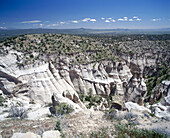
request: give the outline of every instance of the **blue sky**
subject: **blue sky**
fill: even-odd
[[[101,28],[105,29],[124,28],[132,28],[139,29],[166,28],[170,27],[170,0],[0,0],[0,29],[11,28],[54,28],[58,29],[63,28],[96,28],[101,29]]]

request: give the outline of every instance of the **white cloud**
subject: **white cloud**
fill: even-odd
[[[112,18],[107,18],[108,20],[112,20]]]
[[[59,24],[65,24],[67,22],[59,22]]]
[[[137,21],[141,21],[141,19],[136,16],[132,17],[134,18],[128,19],[128,17],[119,18],[118,21],[130,21],[131,22],[136,20]]]
[[[162,19],[153,19],[151,20],[155,22],[156,21],[160,21]]]
[[[135,16],[132,18],[136,19],[139,17]]]
[[[128,21],[128,17],[122,17],[124,18],[119,18],[118,21]]]
[[[128,21],[128,17],[123,17],[124,19],[124,21]]]
[[[100,19],[105,20],[105,18],[103,17]]]
[[[96,22],[96,19],[90,19],[91,22]]]
[[[87,21],[96,22],[96,19],[86,18],[81,21],[85,22],[89,22]]]
[[[115,22],[117,21],[113,19],[110,21]]]
[[[60,25],[58,24],[51,24],[46,26],[50,27],[54,27]]]
[[[135,20],[140,21],[142,20],[138,18]]]
[[[124,19],[120,18],[119,17],[118,21],[124,21]]]
[[[105,20],[106,24],[107,23],[111,22],[109,20]]]
[[[44,24],[40,24],[40,27],[44,26],[42,25]]]
[[[42,21],[38,20],[34,20],[32,21],[24,21],[20,23],[38,23]]]
[[[78,21],[74,20],[76,21],[72,21],[72,23],[78,23]]]
[[[0,27],[0,29],[8,29],[5,27]]]
[[[90,19],[91,18],[86,18],[82,20],[84,22],[88,22]]]

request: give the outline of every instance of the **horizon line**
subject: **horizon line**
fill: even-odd
[[[170,29],[170,27],[168,27],[162,28],[164,27],[160,28],[89,28],[80,27],[76,28],[9,28],[1,29],[0,27],[0,30],[17,30],[32,29],[47,29],[60,30],[64,30],[79,29],[84,29],[99,30],[110,30],[119,29],[123,29],[126,30],[124,29],[135,30],[154,30],[159,29],[157,30],[162,29]]]

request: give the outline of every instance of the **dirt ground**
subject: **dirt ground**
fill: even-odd
[[[3,138],[9,138],[14,134],[12,133],[19,132],[24,133],[29,131],[37,134],[42,135],[43,132],[49,130],[53,130],[55,129],[57,120],[60,120],[63,132],[64,133],[66,133],[68,138],[76,137],[77,136],[81,134],[87,135],[93,131],[96,131],[100,129],[100,128],[107,127],[114,130],[114,124],[116,124],[119,122],[115,121],[111,121],[107,120],[103,117],[104,113],[105,112],[100,111],[96,111],[86,110],[85,111],[72,114],[68,115],[63,118],[57,117],[50,117],[49,119],[33,120],[17,120],[11,119],[0,122],[0,136],[1,134]],[[150,122],[152,123],[143,122],[145,123],[138,125],[139,128],[153,129],[160,128],[167,131],[167,133],[170,129],[170,122],[168,121],[163,120],[159,119],[152,119],[154,120]]]
[[[113,126],[113,123],[112,122],[105,119],[103,119],[104,112],[100,111],[96,111],[92,113],[90,110],[88,110],[84,112],[81,112],[65,116],[64,118],[52,117],[48,118],[50,119],[38,120],[17,120],[11,119],[0,122],[0,136],[1,134],[3,138],[10,138],[13,134],[14,133],[19,132],[24,133],[30,131],[37,134],[41,135],[44,131],[50,130],[54,130],[56,125],[57,120],[60,120],[63,132],[66,133],[68,137],[79,135],[80,133],[87,134],[93,131],[95,131],[103,127],[109,127]]]
[[[67,130],[68,134],[77,135],[81,134],[80,133],[88,135],[89,133],[99,130],[99,129],[104,127],[107,128],[113,128],[114,124],[114,123],[108,120],[107,120],[103,117],[104,113],[105,112],[99,111],[92,112],[88,110],[84,113],[80,112],[72,116],[71,115],[69,119],[68,120],[68,128]]]

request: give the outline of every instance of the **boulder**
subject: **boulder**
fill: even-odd
[[[141,106],[136,103],[131,102],[127,102],[125,103],[125,107],[128,111],[132,111],[130,110],[132,109],[140,111],[146,111],[150,113],[152,112],[147,108],[143,106]]]
[[[79,99],[74,93],[73,98],[73,102],[78,103],[79,103]]]
[[[162,111],[159,107],[155,107],[155,116],[159,118],[163,118],[169,121],[170,121],[170,115],[168,111]]]
[[[73,96],[68,92],[70,91],[65,91],[64,93],[63,91],[63,96],[69,98],[67,99],[73,100]]]
[[[84,103],[79,104],[79,105],[75,103],[71,100],[65,97],[64,97],[61,95],[57,93],[54,93],[53,96],[53,101],[52,102],[60,104],[61,103],[68,103],[66,104],[71,105],[75,112],[76,111],[81,111],[82,109],[85,105],[82,104]]]
[[[163,118],[167,120],[170,120],[170,116],[169,109],[170,107],[169,106],[165,106],[160,103],[152,105],[153,111],[156,117],[161,118]]]
[[[35,120],[44,118],[48,115],[50,114],[49,108],[47,107],[40,107],[40,108],[32,110],[28,112],[28,119],[31,120]]]
[[[28,133],[14,133],[12,137],[13,138],[40,138],[42,137],[38,135],[31,132],[26,132]]]
[[[112,103],[111,108],[116,108],[114,109],[122,110],[122,105],[118,103]]]
[[[53,131],[55,130],[51,130],[49,131],[45,131],[42,136],[42,138],[61,138],[60,133],[58,130]]]

